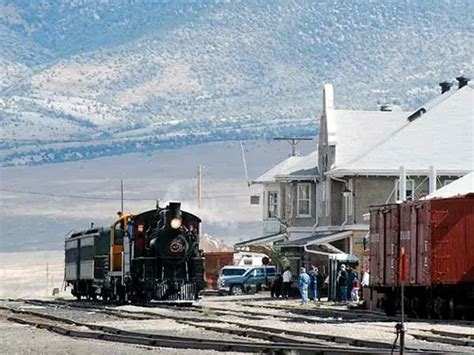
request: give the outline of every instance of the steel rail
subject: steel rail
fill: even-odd
[[[2,306],[1,309],[7,310],[13,313],[36,317],[76,326],[85,326],[95,332],[81,331],[72,329],[54,324],[25,319],[25,317],[9,316],[7,320],[21,324],[32,326],[66,336],[115,342],[160,347],[182,349],[192,349],[226,351],[252,352],[271,353],[293,353],[296,351],[302,354],[345,354],[352,353],[356,354],[365,353],[380,353],[380,349],[361,349],[331,348],[322,346],[315,344],[310,345],[298,343],[255,343],[240,341],[228,341],[188,338],[172,336],[126,331],[114,328],[95,325],[72,321],[68,319],[27,311],[17,310]]]
[[[171,319],[179,323],[201,328],[222,333],[256,338],[273,342],[277,341],[313,345],[320,341],[355,347],[363,347],[375,349],[391,349],[389,344],[351,338],[320,334],[289,330],[283,330],[267,327],[245,324],[235,321],[210,318],[199,318],[186,316],[166,315],[147,311],[143,312],[114,309],[105,306],[98,308],[94,305],[72,302],[36,300],[21,300],[29,304],[70,307],[89,310],[118,317],[138,320],[157,319],[155,318],[167,319]],[[472,346],[474,342],[464,339],[455,339],[445,338],[457,334],[439,331],[437,332],[444,337],[435,337],[428,335],[410,334],[419,339],[434,342],[451,344],[461,346]],[[211,323],[230,324],[243,329],[228,328],[224,328],[217,326],[198,324],[201,323]],[[15,310],[13,311],[24,313],[43,316],[46,318],[55,319],[54,316],[46,315],[40,313],[21,310]],[[302,341],[287,336],[292,336],[318,339],[315,341]],[[195,306],[185,308],[190,308],[194,311],[202,311],[206,308]],[[107,331],[117,333],[117,329],[111,328]],[[67,319],[61,318],[57,320],[68,322]],[[421,349],[408,349],[414,351],[424,351]],[[77,324],[85,325],[84,324],[72,321],[68,321]],[[424,329],[418,329],[422,331],[431,331]],[[156,308],[170,308],[169,306]],[[214,310],[214,307],[209,307],[210,310]],[[237,316],[236,315],[227,313],[227,315]],[[328,322],[321,319],[322,323]],[[250,312],[253,314],[259,312]],[[469,337],[468,334],[463,337]],[[437,331],[433,330],[433,334]]]

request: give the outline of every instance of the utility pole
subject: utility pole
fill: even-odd
[[[202,166],[200,165],[198,166],[197,179],[197,198],[198,208],[201,208],[202,194]]]
[[[245,176],[247,183],[248,187],[250,187],[251,183],[250,184],[248,173],[246,160],[244,146],[242,141],[240,141],[241,150],[243,162]]]
[[[313,140],[313,138],[307,137],[276,137],[278,138],[274,138],[274,140],[284,140],[288,142],[291,146],[291,151],[290,156],[292,156],[293,157],[298,155],[297,146],[301,140]]]
[[[122,214],[124,210],[124,203],[123,188],[123,181],[121,178],[121,210]]]

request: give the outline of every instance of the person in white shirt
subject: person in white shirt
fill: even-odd
[[[290,266],[285,269],[285,271],[282,276],[283,276],[283,298],[284,298],[288,299],[290,295],[291,285],[292,279],[292,275],[290,270]]]

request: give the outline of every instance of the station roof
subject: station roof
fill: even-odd
[[[474,171],[468,174],[435,191],[431,194],[425,197],[426,199],[439,198],[445,198],[466,195],[472,193],[474,194]]]
[[[328,135],[329,144],[335,144],[335,161],[331,168],[337,168],[344,165],[362,155],[382,141],[386,139],[395,131],[403,127],[407,122],[406,118],[410,113],[402,111],[366,111],[344,110],[334,110],[328,117],[332,124],[328,123],[329,128]]]
[[[319,175],[318,162],[318,151],[316,150],[305,156],[294,156],[290,157],[276,165],[272,168],[252,182],[254,183],[264,183],[275,182],[279,180],[307,180]]]
[[[431,101],[422,108],[423,113],[412,120],[408,120],[413,114],[405,118],[402,125],[388,136],[379,137],[379,141],[364,152],[341,164],[337,164],[328,174],[337,176],[358,174],[369,175],[392,175],[398,173],[400,166],[404,166],[409,174],[427,174],[430,165],[435,167],[440,175],[462,175],[471,171],[474,165],[474,101],[474,92],[468,85],[463,88],[446,93]],[[353,137],[348,142],[357,141],[357,137]]]

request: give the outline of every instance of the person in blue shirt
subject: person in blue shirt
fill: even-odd
[[[303,266],[300,270],[299,279],[299,287],[300,293],[302,298],[301,303],[303,305],[308,303],[308,288],[310,281],[310,277],[306,272],[305,268]]]

